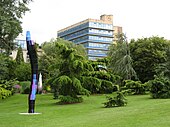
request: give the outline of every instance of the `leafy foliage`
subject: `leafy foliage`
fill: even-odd
[[[21,93],[21,86],[17,84],[13,86],[14,90],[14,93]]]
[[[31,69],[30,64],[26,63],[20,61],[20,64],[17,64],[16,61],[12,60],[13,59],[8,56],[3,54],[0,54],[0,80],[9,80],[16,79],[20,81],[26,81],[31,79]]]
[[[8,55],[9,55],[10,51],[14,49],[15,48],[14,39],[22,32],[21,21],[23,15],[29,10],[27,6],[30,1],[33,1],[31,0],[1,0],[0,3],[0,44],[1,42],[0,48],[5,50]]]
[[[117,84],[119,80],[119,78],[115,75],[112,74],[108,72],[102,71],[91,71],[93,72],[88,72],[88,74],[86,73],[83,78],[85,80],[81,80],[83,81],[83,86],[89,90],[90,90],[91,93],[111,93],[118,90],[118,88]]]
[[[170,47],[170,43],[166,40],[164,38],[158,37],[151,37],[149,38],[145,38],[139,39],[135,41],[136,40],[131,40],[130,46],[131,54],[133,61],[133,67],[135,70],[140,81],[144,82],[143,83],[154,79],[154,75],[156,75],[158,71],[157,70],[157,69],[160,65],[161,64],[165,63],[168,59],[169,56],[167,54],[167,48],[169,48]]]
[[[22,81],[27,81],[31,80],[31,67],[29,63],[25,63],[23,62],[19,64],[18,64],[15,70],[14,75],[15,73],[15,78],[17,78],[17,80]]]
[[[6,57],[1,54],[0,55],[0,80],[5,79],[8,77],[8,66],[7,57]]]
[[[131,79],[133,77],[137,78],[136,77],[136,73],[132,66],[132,60],[130,52],[129,45],[126,39],[126,36],[125,35],[121,35],[117,43],[113,44],[109,47],[109,50],[108,55],[110,59],[109,64],[109,69],[111,69],[113,73],[114,74],[118,75],[122,77],[124,78],[122,79]]]
[[[83,87],[81,82],[80,79],[81,75],[90,68],[86,60],[87,60],[85,54],[85,49],[81,46],[75,45],[74,43],[66,41],[61,39],[56,39],[58,40],[52,40],[52,42],[44,45],[44,47],[43,47],[45,52],[46,60],[45,62],[49,64],[48,65],[46,69],[48,73],[47,76],[49,76],[49,77],[46,83],[49,84],[51,84],[51,88],[53,88],[54,92],[54,97],[58,99],[59,95],[63,95],[64,96],[63,98],[70,96],[71,98],[75,98],[75,101],[79,94],[88,95],[91,93],[88,90]],[[43,64],[41,63],[40,63],[41,65]]]
[[[66,96],[62,96],[58,98],[61,100],[57,103],[60,104],[70,104],[79,103],[83,102],[83,98],[81,97],[76,97]]]
[[[42,48],[44,52],[43,56],[40,57],[39,62],[39,71],[42,73],[43,77],[44,80],[48,80],[52,77],[56,78],[60,72],[59,68],[62,66],[64,68],[65,68],[65,64],[62,65],[61,66],[61,62],[63,62],[63,59],[62,54],[64,54],[64,52],[61,52],[61,51],[60,47],[55,44],[58,43],[67,47],[67,49],[74,49],[74,52],[76,52],[77,56],[81,57],[82,56],[86,58],[86,53],[84,47],[83,47],[80,45],[75,45],[74,43],[58,38],[60,39],[54,40],[49,41],[51,42],[44,42],[46,43],[42,44]]]
[[[0,86],[0,99],[4,99],[10,96],[11,94],[12,96],[12,92],[9,90],[4,89],[6,88],[1,87],[1,84]]]
[[[114,89],[114,86],[112,82],[111,81],[103,80],[102,79],[101,84],[100,93],[112,93]],[[117,91],[117,90],[116,89],[116,91]]]
[[[164,77],[156,77],[155,79],[151,81],[151,88],[150,93],[151,91],[151,96],[156,99],[157,98],[170,98],[170,83],[169,79],[168,79]]]
[[[89,91],[82,87],[80,80],[78,78],[82,73],[84,69],[85,68],[83,63],[86,61],[83,61],[83,57],[79,57],[76,53],[73,52],[76,50],[72,49],[69,49],[64,45],[57,44],[55,45],[60,47],[61,55],[62,59],[63,57],[63,62],[61,63],[59,67],[60,73],[61,77],[60,75],[53,83],[53,86],[58,89],[59,93],[62,95],[67,96],[67,95],[73,97],[73,98],[77,98],[77,94],[82,94],[89,95]]]
[[[101,71],[99,70],[103,71],[106,71],[107,70],[106,67],[107,62],[104,60],[104,58],[102,59],[98,59],[97,61],[93,61],[89,60],[88,63],[93,67],[94,71]],[[105,58],[105,59],[106,59],[107,58]],[[106,62],[106,63],[105,64],[105,62]]]
[[[22,49],[23,48],[19,47],[17,52],[16,61],[17,64],[22,64],[20,63],[24,62],[23,54]]]
[[[21,81],[22,82],[19,82],[20,87],[21,85],[21,93],[24,94],[29,94],[30,90],[30,88],[31,82],[29,81]]]
[[[155,70],[157,76],[163,76],[169,79],[170,79],[169,76],[170,78],[170,41],[166,41],[167,47],[165,49],[166,54],[167,58],[166,56],[166,62],[158,64],[158,65]]]
[[[92,66],[94,70],[88,72],[83,74],[85,80],[83,80],[83,86],[89,90],[90,90],[91,93],[111,93],[118,90],[117,83],[118,83],[120,79],[118,78],[119,76],[111,74],[107,69],[106,67],[106,63],[101,61],[103,60],[101,59],[97,61],[89,61],[89,65],[90,63],[91,65]]]
[[[114,107],[118,107],[127,105],[127,100],[123,94],[122,92],[117,92],[117,95],[112,97],[110,96],[106,96],[107,102],[103,103],[106,108]]]
[[[16,67],[16,64],[14,60],[13,60],[9,57],[3,54],[0,54],[0,80],[7,80],[14,79],[15,78],[14,71]]]
[[[139,95],[147,93],[145,92],[149,90],[149,87],[147,83],[144,83],[144,84],[139,81],[127,80],[125,80],[125,87],[122,89],[130,90],[128,92],[132,94]]]
[[[101,86],[101,80],[95,77],[92,77],[88,76],[90,77],[82,76],[81,78],[82,86],[88,90],[92,93],[94,94],[95,93],[99,93]]]
[[[18,83],[18,81],[14,79],[15,80],[8,80],[10,81],[4,80],[0,80],[0,99],[4,99],[12,95],[13,93],[14,95],[14,87],[13,86]]]

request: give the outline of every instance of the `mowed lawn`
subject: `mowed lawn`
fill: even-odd
[[[105,95],[93,95],[89,97],[84,97],[84,102],[79,104],[63,105],[56,105],[56,100],[53,100],[51,94],[43,95],[37,95],[36,106],[36,112],[43,113],[39,115],[21,115],[18,113],[27,112],[27,95],[21,95],[17,94],[5,100],[0,100],[0,127],[170,127],[170,99],[151,99],[149,95],[135,96],[127,96],[128,101],[128,105],[124,107],[110,108],[104,108],[102,103],[106,101]]]

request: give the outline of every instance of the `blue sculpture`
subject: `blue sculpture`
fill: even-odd
[[[30,31],[27,31],[26,34],[26,39],[28,54],[30,59],[31,67],[32,75],[31,80],[30,91],[28,99],[28,104],[29,106],[28,113],[34,113],[35,103],[36,95],[38,84],[38,62],[37,55],[34,43],[31,39]]]

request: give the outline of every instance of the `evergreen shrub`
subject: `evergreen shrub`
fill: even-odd
[[[150,91],[152,98],[156,98],[154,99],[159,98],[170,98],[170,83],[169,79],[162,77],[160,78],[155,78],[155,79],[151,81],[151,90]]]
[[[18,84],[20,84],[22,88],[21,93],[24,94],[29,94],[30,90],[30,88],[31,82],[29,81],[23,81]]]
[[[79,103],[83,102],[83,98],[81,97],[72,97],[68,95],[69,96],[63,96],[59,97],[60,101],[59,100],[58,104],[68,104]]]
[[[142,84],[140,81],[126,80],[125,81],[125,86],[122,88],[127,91],[129,91],[127,93],[135,95],[141,95],[146,93],[147,90],[148,92],[148,87],[149,87],[147,83]]]
[[[113,107],[117,107],[126,106],[127,104],[127,100],[122,92],[117,92],[117,93],[116,97],[115,94],[112,98],[111,96],[106,96],[107,102],[103,103],[104,105],[104,107],[108,108]]]

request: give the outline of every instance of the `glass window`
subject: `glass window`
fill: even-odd
[[[112,40],[112,38],[103,37],[97,36],[89,36],[89,38],[90,40],[101,41],[111,42]]]
[[[110,35],[113,35],[113,32],[108,30],[102,30],[94,29],[90,28],[89,31],[89,33],[96,34]]]
[[[88,54],[97,55],[106,55],[107,51],[99,50],[88,50]]]
[[[91,27],[100,28],[104,29],[108,29],[112,30],[113,29],[113,25],[111,24],[107,24],[94,22],[90,22],[89,25]]]
[[[108,49],[109,45],[109,44],[96,43],[89,43],[89,47],[96,48]]]

